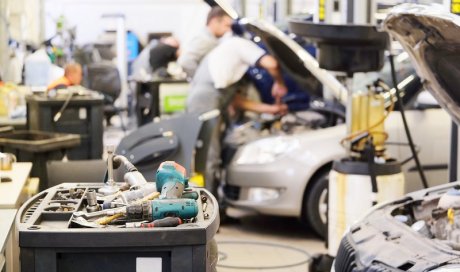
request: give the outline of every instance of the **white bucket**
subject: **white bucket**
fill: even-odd
[[[371,177],[367,175],[345,174],[332,170],[329,177],[328,202],[328,254],[335,257],[341,240],[346,231],[356,220],[361,219],[372,206],[374,199],[378,203],[399,198],[404,195],[405,182],[403,173],[398,173],[390,175],[377,176],[377,183],[378,193],[375,195],[372,191]]]

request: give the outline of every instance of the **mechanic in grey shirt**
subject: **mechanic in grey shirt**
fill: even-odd
[[[149,62],[150,54],[150,50],[155,47],[159,44],[159,40],[155,39],[150,41],[148,45],[143,49],[139,55],[134,61],[132,64],[132,73],[135,78],[142,78],[143,75],[148,75],[152,73],[152,70]]]
[[[159,39],[155,39],[149,42],[149,43],[141,52],[132,65],[133,73],[132,73],[134,78],[140,80],[155,73],[158,68],[167,68],[168,62],[176,60],[179,54],[179,50],[180,44],[178,39],[172,36],[166,36]]]
[[[178,63],[186,73],[189,78],[193,78],[196,70],[203,57],[219,44],[219,39],[226,33],[230,31],[233,20],[222,8],[216,6],[211,9],[207,17],[206,27],[199,32],[189,43],[184,46],[178,60]]]
[[[191,113],[203,113],[215,109],[220,109],[223,116],[223,122],[227,121],[227,106],[231,103],[236,108],[262,113],[283,113],[287,111],[287,105],[279,103],[280,98],[286,94],[287,90],[284,84],[277,61],[254,43],[245,39],[238,37],[230,37],[224,40],[207,55],[200,64],[192,81],[187,100],[187,111]],[[273,77],[275,82],[272,88],[272,95],[277,99],[278,103],[274,105],[264,104],[246,99],[243,95],[237,94],[243,87],[244,83],[242,79],[248,68],[253,65],[261,66],[266,69]],[[214,124],[204,124],[203,129],[211,134],[206,160],[205,180],[206,188],[216,195],[218,192],[218,175],[221,162],[221,140],[222,136],[221,123]]]

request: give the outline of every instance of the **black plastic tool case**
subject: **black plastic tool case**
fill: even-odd
[[[162,271],[215,271],[217,260],[217,247],[213,237],[216,233],[219,225],[219,211],[217,201],[207,190],[199,188],[195,189],[201,196],[207,196],[207,211],[203,213],[203,203],[200,196],[198,200],[199,212],[195,223],[188,223],[172,228],[132,229],[128,228],[80,228],[70,223],[74,211],[85,211],[86,202],[85,195],[88,190],[100,188],[103,184],[77,183],[62,183],[40,193],[32,198],[21,207],[16,218],[16,225],[19,232],[21,271],[26,272],[32,271],[41,272],[66,271],[113,271],[146,271],[139,268],[139,261],[146,260],[160,260]],[[58,195],[68,193],[70,188],[82,189],[85,193],[70,200],[64,200]],[[161,271],[152,266],[150,271]]]

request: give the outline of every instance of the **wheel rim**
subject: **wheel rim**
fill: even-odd
[[[326,224],[327,222],[327,211],[328,207],[327,198],[328,189],[326,187],[321,193],[319,198],[318,205],[318,212],[321,220],[323,224]]]

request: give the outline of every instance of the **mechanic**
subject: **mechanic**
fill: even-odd
[[[183,51],[179,57],[178,62],[189,78],[193,78],[194,75],[200,63],[206,54],[207,54],[215,47],[219,44],[219,39],[231,30],[233,20],[221,7],[217,6],[211,9],[207,16],[206,27],[201,30],[187,45],[183,47]]]
[[[150,51],[149,61],[152,73],[165,77],[169,75],[166,70],[169,62],[175,61],[179,55],[180,50],[179,49],[180,44],[176,37],[170,36],[161,38],[159,43],[154,47]]]
[[[61,77],[49,84],[47,88],[48,91],[54,89],[64,89],[70,86],[79,85],[80,85],[83,76],[82,73],[82,68],[80,64],[76,63],[70,63],[65,66],[64,76]]]
[[[149,44],[143,49],[139,55],[134,61],[132,65],[133,75],[135,77],[140,77],[144,76],[149,75],[156,72],[160,68],[167,68],[168,63],[171,61],[175,61],[179,55],[179,51],[180,45],[179,41],[173,36],[166,36],[159,39],[155,39],[149,42]]]
[[[254,43],[245,39],[238,37],[229,37],[210,52],[203,60],[199,66],[192,81],[187,100],[187,112],[201,113],[209,111],[213,109],[224,109],[232,103],[236,108],[252,111],[259,113],[269,113],[276,114],[286,112],[288,106],[280,103],[281,99],[287,92],[277,61]],[[274,83],[272,89],[272,96],[275,98],[276,104],[270,105],[248,100],[240,91],[244,89],[245,83],[243,77],[245,73],[252,64],[266,69],[274,79]]]
[[[227,107],[232,103],[237,109],[249,110],[257,112],[277,113],[284,114],[287,110],[287,105],[280,104],[280,100],[287,92],[278,63],[272,56],[266,54],[265,51],[250,41],[239,37],[229,37],[223,41],[208,54],[200,64],[192,80],[187,100],[187,111],[191,113],[203,113],[215,109],[220,109],[223,117],[223,124],[228,123]],[[270,105],[248,100],[245,96],[240,93],[245,86],[244,74],[251,65],[256,65],[267,69],[274,79],[274,83],[272,89],[272,94],[277,102],[275,105]],[[212,127],[205,127],[211,134],[211,138],[206,160],[206,171],[205,176],[206,188],[216,195],[218,191],[219,182],[218,175],[221,163],[221,150],[222,126],[219,124]]]

